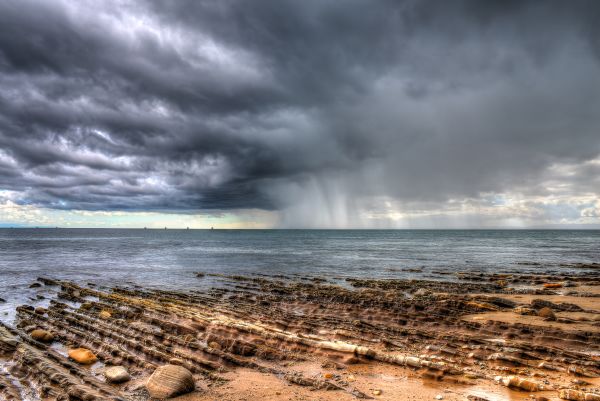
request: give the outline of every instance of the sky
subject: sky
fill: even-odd
[[[600,228],[600,1],[481,1],[179,0],[175,1],[1,0],[0,5],[0,226],[254,228]]]

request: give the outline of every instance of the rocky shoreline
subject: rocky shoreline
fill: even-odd
[[[562,399],[578,401],[600,401],[600,271],[582,268],[580,272],[562,275],[457,273],[453,281],[348,279],[342,283],[316,278],[299,279],[285,276],[237,276],[198,274],[189,280],[215,279],[220,285],[204,292],[183,292],[136,288],[106,288],[46,278],[37,279],[36,286],[54,289],[48,307],[18,306],[15,324],[0,324],[0,400],[144,400],[169,398],[183,400],[264,400],[427,399],[469,400],[534,399]]]

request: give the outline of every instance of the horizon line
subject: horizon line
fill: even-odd
[[[237,230],[252,231],[301,231],[299,230],[314,231],[451,231],[455,230],[468,231],[526,231],[530,230],[547,231],[571,230],[590,231],[600,231],[600,227],[584,227],[578,226],[570,227],[566,226],[558,227],[485,227],[475,228],[471,227],[465,228],[458,227],[438,228],[425,228],[421,227],[409,228],[314,228],[280,228],[276,227],[266,228],[221,228],[217,227],[205,228],[175,227],[165,227],[161,228],[153,227],[71,227],[49,226],[4,226],[0,225],[0,229],[27,230],[54,230],[58,229],[65,230],[90,230],[94,229],[101,230],[117,230],[166,231],[170,230],[183,231],[233,231]]]

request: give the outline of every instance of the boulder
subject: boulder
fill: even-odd
[[[104,372],[107,382],[116,384],[125,382],[130,380],[130,375],[127,370],[127,369],[122,366],[112,366],[114,367],[107,368]]]
[[[78,348],[74,349],[68,351],[69,358],[81,364],[90,364],[94,363],[98,360],[95,354],[86,348]]]
[[[538,311],[538,316],[542,317],[549,320],[556,320],[556,316],[551,308],[547,307],[544,307]]]
[[[99,317],[103,319],[108,319],[112,317],[112,315],[109,311],[105,310],[103,310],[99,313]]]
[[[195,383],[191,372],[182,366],[172,365],[164,365],[157,368],[154,372],[148,379],[146,386],[149,393],[152,398],[164,399],[191,392],[195,389]]]
[[[48,342],[52,342],[54,339],[54,335],[50,332],[46,330],[40,329],[34,329],[30,334],[31,338],[32,338],[37,341],[48,343]]]

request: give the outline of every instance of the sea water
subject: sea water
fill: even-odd
[[[214,283],[209,277],[197,278],[195,273],[283,275],[290,277],[320,277],[340,282],[349,277],[390,278],[408,278],[452,280],[456,271],[505,273],[533,271],[550,273],[582,270],[567,265],[600,262],[600,230],[199,230],[77,229],[39,229],[0,229],[0,295],[6,302],[0,304],[0,319],[8,318],[17,304],[43,302],[45,289],[28,288],[30,284],[40,276],[108,286],[129,286],[133,285],[180,290],[201,290]]]

